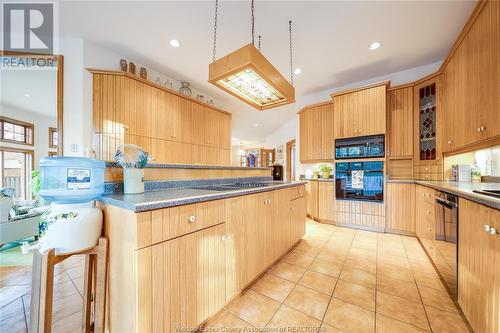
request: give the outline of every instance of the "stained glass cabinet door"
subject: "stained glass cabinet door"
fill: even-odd
[[[415,128],[414,165],[432,165],[441,163],[441,153],[440,144],[441,128],[440,120],[442,116],[440,113],[440,77],[430,79],[415,86],[414,91],[414,105],[415,113],[414,124]]]

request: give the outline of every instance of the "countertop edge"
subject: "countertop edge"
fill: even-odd
[[[235,191],[218,193],[189,197],[144,203],[145,204],[129,204],[125,201],[116,199],[109,197],[101,197],[98,201],[137,213],[160,209],[208,201],[217,200],[265,192],[292,187],[303,185],[307,182],[303,181],[297,181],[292,183],[273,185],[267,187],[253,188]]]
[[[477,194],[468,189],[462,189],[453,187],[453,183],[450,183],[450,186],[444,186],[439,183],[435,183],[431,181],[413,180],[387,180],[387,183],[406,183],[411,184],[411,183],[428,187],[440,191],[456,195],[463,198],[489,207],[495,209],[500,210],[500,200],[480,194]]]

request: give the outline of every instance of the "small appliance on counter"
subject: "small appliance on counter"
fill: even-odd
[[[54,247],[57,255],[76,253],[95,247],[102,231],[102,211],[95,206],[94,200],[100,197],[104,192],[104,174],[105,166],[104,162],[81,157],[47,157],[40,160],[41,180],[40,196],[51,202],[50,208],[42,215],[39,226],[40,234],[40,242],[34,246],[23,245],[22,249],[25,254],[30,248],[38,248],[41,254]]]
[[[463,164],[464,165],[452,165],[451,170],[451,181],[469,182],[472,180],[471,177],[471,167],[472,166]]]
[[[273,180],[276,181],[282,181],[283,179],[283,166],[279,165],[273,165]]]

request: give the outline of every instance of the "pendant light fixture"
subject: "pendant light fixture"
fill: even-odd
[[[254,0],[251,0],[251,42],[239,49],[217,60],[216,55],[218,0],[215,0],[215,17],[213,51],[213,61],[209,66],[209,82],[238,98],[248,104],[259,110],[264,110],[288,104],[295,102],[295,90],[293,86],[293,72],[290,73],[291,77],[291,83],[268,61],[260,51],[260,35],[259,38],[259,50],[255,46],[255,31],[254,8]],[[293,69],[292,44],[291,31],[292,21],[289,21],[290,68]]]

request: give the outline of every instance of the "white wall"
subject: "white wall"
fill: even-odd
[[[48,151],[55,152],[58,150],[54,148],[49,148],[49,127],[57,127],[56,114],[56,110],[54,110],[54,116],[50,117],[22,110],[6,105],[0,105],[1,114],[6,117],[34,124],[34,146],[10,143],[4,142],[0,142],[1,147],[6,147],[31,150],[34,150],[34,155],[35,169],[38,169],[40,157],[41,158],[48,156]]]
[[[305,106],[316,103],[331,100],[330,94],[336,92],[346,90],[387,80],[391,80],[391,85],[394,86],[414,81],[434,72],[439,68],[441,62],[434,63],[402,71],[385,75],[339,87],[335,87],[298,98],[295,104],[297,112]],[[296,159],[297,169],[297,177],[301,174],[305,173],[307,169],[313,169],[318,164],[301,164],[299,160],[300,150],[299,125],[299,119],[297,114],[294,118],[290,119],[273,133],[266,138],[266,147],[275,148],[294,138],[296,139],[297,153]],[[286,165],[283,172],[286,173]],[[286,150],[284,150],[284,155],[286,154]],[[286,164],[286,155],[284,159]]]

